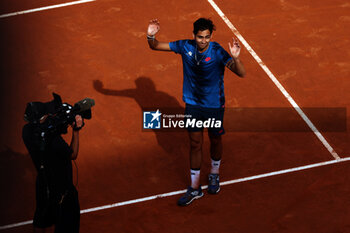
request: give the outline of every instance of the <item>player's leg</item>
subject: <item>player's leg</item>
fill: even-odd
[[[190,164],[191,186],[188,187],[187,191],[178,201],[178,205],[180,206],[184,206],[188,205],[194,200],[199,198],[203,196],[203,194],[200,183],[200,170],[202,159],[202,153],[203,135],[203,131],[198,131],[194,132],[189,132],[190,144]]]
[[[216,135],[212,133],[209,133],[210,145],[211,166],[211,170],[210,173],[213,174],[219,174],[220,163],[221,161],[223,148],[222,141],[222,136],[220,135]]]
[[[203,131],[200,131],[196,132],[189,132],[190,144],[190,158],[191,178],[191,187],[194,189],[198,189],[200,184],[200,171],[202,159],[202,155],[203,135]]]
[[[190,147],[190,154],[189,152],[190,160],[190,166],[191,184],[188,188],[187,192],[178,200],[178,205],[185,206],[189,204],[194,200],[199,198],[203,196],[203,194],[200,183],[200,170],[202,159],[202,155],[203,133],[203,129],[201,128],[192,127],[187,129],[189,133]],[[199,119],[201,118],[199,108],[190,105],[186,105],[185,115],[191,115],[191,118]]]
[[[221,162],[223,148],[221,135],[216,135],[212,133],[209,133],[210,144],[211,164],[211,170],[208,179],[209,179],[208,186],[208,193],[212,194],[216,194],[220,191],[219,174],[219,170]]]
[[[208,193],[212,194],[216,194],[220,191],[219,172],[221,161],[223,151],[222,136],[225,132],[223,126],[224,108],[221,108],[217,109],[213,109],[210,114],[210,117],[221,121],[221,127],[217,128],[212,128],[208,129],[208,133],[210,141],[210,146],[211,166],[211,170],[208,179],[209,180],[208,185]]]

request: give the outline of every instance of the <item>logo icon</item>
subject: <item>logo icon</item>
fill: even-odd
[[[190,50],[188,53],[189,56],[192,56],[192,52]]]
[[[208,57],[204,60],[207,62],[212,59],[210,58],[212,57]]]
[[[161,127],[161,114],[163,114],[159,112],[159,109],[156,110],[158,111],[144,111],[143,114],[143,128],[146,129],[160,129]]]

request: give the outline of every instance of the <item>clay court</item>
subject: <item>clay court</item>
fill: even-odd
[[[59,0],[45,1],[41,0],[21,1],[2,0],[0,4],[1,58],[1,122],[0,168],[1,174],[0,233],[32,232],[31,222],[35,205],[35,169],[21,139],[21,130],[24,124],[23,115],[27,101],[51,101],[53,92],[60,94],[64,102],[74,103],[86,97],[94,98],[93,117],[80,133],[80,150],[74,171],[81,207],[81,233],[104,232],[147,233],[151,232],[182,233],[243,233],[350,233],[350,143],[349,124],[342,130],[316,130],[322,126],[317,115],[303,111],[298,113],[295,109],[318,108],[322,109],[335,108],[348,109],[350,105],[350,2],[346,0],[259,0],[236,1],[223,0],[173,1],[146,1],[99,0],[64,6],[58,5],[66,2]],[[157,37],[161,42],[192,38],[192,24],[198,17],[210,17],[218,27],[212,38],[228,50],[227,44],[234,35],[242,42],[241,58],[247,71],[246,78],[240,79],[226,69],[225,79],[226,108],[287,108],[307,130],[266,130],[228,131],[223,138],[224,150],[221,172],[222,190],[218,195],[206,195],[186,208],[177,207],[176,202],[189,183],[189,165],[188,160],[189,144],[187,131],[172,132],[142,129],[142,109],[149,108],[156,110],[166,107],[183,109],[185,105],[182,100],[182,58],[174,53],[158,52],[149,49],[146,38],[147,22],[154,17],[160,19],[161,29]],[[205,136],[201,182],[207,186],[207,176],[210,167],[209,140]],[[21,12],[47,6],[61,6],[32,12]],[[230,114],[225,114],[225,122],[230,125]],[[65,138],[70,139],[71,131]],[[344,121],[350,121],[346,115]]]

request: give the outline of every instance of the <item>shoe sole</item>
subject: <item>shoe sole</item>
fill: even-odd
[[[177,204],[180,206],[187,206],[193,202],[195,200],[200,198],[204,196],[204,193],[200,194],[202,195],[198,195],[193,198],[188,202],[183,205],[181,205]]]

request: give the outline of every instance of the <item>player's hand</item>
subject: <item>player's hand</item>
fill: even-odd
[[[150,20],[147,32],[148,37],[149,36],[154,36],[160,29],[160,25],[158,19],[153,19],[151,20]]]
[[[230,42],[228,43],[229,49],[230,52],[232,57],[234,58],[238,58],[240,54],[241,48],[239,42],[237,38],[232,38],[233,42],[232,46]]]

